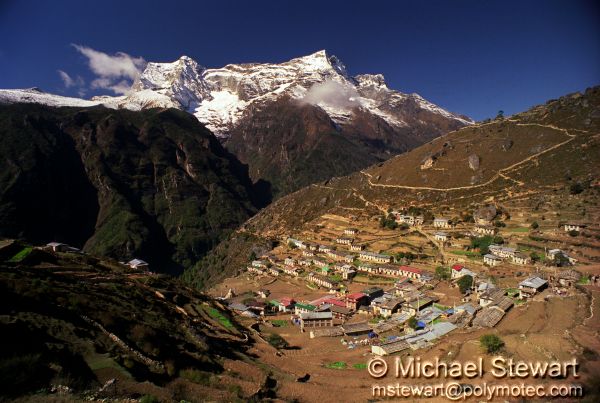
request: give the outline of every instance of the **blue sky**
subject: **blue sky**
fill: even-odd
[[[406,92],[415,92],[447,109],[479,119],[493,116],[501,109],[510,114],[564,94],[600,84],[600,4],[594,0],[496,1],[468,0],[442,1],[229,1],[84,1],[58,0],[54,1],[0,0],[0,88],[40,87],[46,91],[71,96],[109,94],[88,65],[88,59],[70,44],[76,44],[112,55],[121,52],[150,61],[172,61],[185,53],[206,67],[219,67],[228,63],[251,62],[279,62],[324,49],[338,56],[352,74],[383,73],[390,87]],[[69,74],[68,88],[58,70]]]

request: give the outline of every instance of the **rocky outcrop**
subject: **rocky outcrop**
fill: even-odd
[[[174,109],[135,112],[102,108],[54,108],[32,104],[0,106],[0,225],[0,236],[25,239],[38,243],[59,241],[99,254],[125,260],[138,257],[148,261],[153,271],[175,273],[193,264],[217,243],[224,232],[233,230],[255,212],[259,203],[245,166],[222,147],[218,140],[191,115]]]
[[[481,207],[474,211],[473,216],[476,222],[483,224],[489,223],[496,217],[498,212],[496,206],[492,205],[487,205]]]
[[[479,169],[480,161],[480,160],[479,156],[475,154],[471,154],[470,156],[469,154],[468,160],[469,168],[475,171]]]

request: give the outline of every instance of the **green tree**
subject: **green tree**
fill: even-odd
[[[426,211],[423,213],[424,223],[429,223],[433,221],[434,220],[434,216],[432,212],[428,211]]]
[[[534,230],[539,228],[539,225],[537,221],[534,221],[530,226],[533,230],[534,228]]]
[[[423,209],[419,207],[414,206],[410,206],[407,211],[408,213],[409,214],[415,216],[423,214]]]
[[[503,348],[505,344],[501,338],[496,335],[492,334],[488,334],[480,336],[480,344],[488,354],[492,354],[498,352]]]
[[[385,228],[386,226],[386,221],[387,221],[385,217],[386,216],[381,216],[379,222],[379,224],[381,228]]]
[[[449,267],[439,266],[435,268],[435,277],[440,280],[447,280],[451,278],[451,273]]]
[[[417,323],[418,323],[417,319],[413,316],[407,320],[407,324],[410,328],[415,329],[417,328]]]
[[[575,237],[579,235],[579,232],[575,230],[572,230],[567,233],[572,237]]]
[[[464,294],[472,287],[473,283],[473,277],[469,275],[465,275],[458,280],[458,284],[460,292]]]
[[[493,243],[494,242],[494,238],[489,235],[485,235],[487,236],[480,237],[476,237],[471,239],[471,248],[474,249],[479,249],[481,254],[482,255],[487,254],[489,251],[489,245]]]
[[[504,117],[504,112],[503,110],[499,110],[497,114],[496,119],[503,119]]]
[[[554,260],[553,262],[556,266],[560,267],[569,266],[571,263],[568,257],[563,253],[558,253],[554,256]]]
[[[268,336],[267,340],[269,344],[278,349],[284,349],[288,347],[289,345],[287,341],[282,337],[276,333],[272,333],[272,334]]]
[[[385,216],[381,216],[379,222],[381,228],[387,228],[393,230],[395,230],[398,226],[397,222],[395,220],[394,216],[390,214],[391,215]]]
[[[579,194],[583,192],[584,188],[581,183],[577,182],[570,185],[570,194],[575,195]]]

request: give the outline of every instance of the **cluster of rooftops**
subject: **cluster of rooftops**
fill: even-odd
[[[506,291],[487,283],[478,287],[478,303],[470,302],[452,307],[446,307],[436,304],[437,298],[424,292],[409,281],[398,281],[392,289],[386,291],[378,287],[372,287],[359,292],[333,295],[325,295],[309,302],[298,302],[288,296],[270,300],[258,309],[252,304],[248,306],[238,303],[230,303],[230,308],[245,316],[256,316],[268,313],[267,306],[275,312],[291,312],[291,319],[301,330],[310,332],[310,337],[321,337],[346,335],[359,337],[363,335],[368,338],[373,354],[385,355],[408,349],[417,349],[431,344],[441,337],[459,328],[467,326],[492,327],[496,325],[513,305],[513,301]],[[537,279],[532,278],[523,282],[524,286],[531,285],[540,289],[544,286],[544,280],[540,284]],[[403,327],[405,331],[403,335],[379,337],[380,334],[396,330]],[[355,315],[380,318],[378,322],[352,319]],[[417,325],[410,329],[407,322],[414,316]]]
[[[79,249],[69,245],[65,243],[57,242],[48,242],[45,247],[50,250],[54,252],[73,253],[84,253]],[[149,264],[145,261],[141,259],[135,258],[127,262],[119,262],[133,269],[142,270],[148,270]]]

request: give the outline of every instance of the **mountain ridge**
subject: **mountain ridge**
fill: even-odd
[[[544,219],[555,224],[571,219],[583,222],[592,220],[597,209],[584,206],[598,200],[599,177],[595,167],[600,165],[600,87],[592,87],[583,92],[566,95],[512,116],[474,125],[446,134],[410,151],[346,176],[333,178],[310,185],[277,200],[251,218],[229,239],[214,249],[204,260],[203,270],[213,273],[214,278],[222,278],[247,264],[247,258],[254,250],[257,254],[270,242],[280,242],[289,236],[300,237],[303,231],[313,232],[324,215],[344,217],[351,222],[358,216],[366,220],[384,217],[392,210],[403,211],[414,209],[457,219],[470,216],[482,205],[493,204],[505,210],[519,209],[540,215],[537,209],[544,205],[551,212],[558,209],[561,214],[544,215]],[[188,270],[184,277],[193,284],[197,284],[194,270]],[[220,260],[227,262],[227,268],[218,268]],[[575,192],[586,199],[579,202]],[[203,278],[202,284],[211,283]]]
[[[323,50],[281,63],[257,63],[229,64],[219,68],[205,68],[186,55],[171,63],[148,63],[133,84],[128,94],[114,97],[102,96],[87,100],[54,96],[35,90],[0,90],[0,103],[29,102],[47,103],[54,106],[69,106],[88,107],[99,104],[116,109],[142,110],[156,108],[176,108],[192,114],[219,138],[223,145],[247,165],[253,181],[262,184],[267,198],[277,198],[310,184],[333,177],[345,175],[406,151],[447,132],[474,123],[462,115],[453,114],[415,94],[406,94],[389,88],[382,74],[350,75],[345,65],[335,56]],[[314,141],[321,136],[324,141]]]
[[[35,242],[61,241],[101,255],[122,259],[139,257],[149,261],[157,272],[178,273],[193,264],[218,242],[225,233],[234,229],[261,206],[247,173],[247,168],[221,146],[218,140],[191,115],[175,109],[140,111],[114,110],[101,107],[83,108],[53,108],[40,105],[0,105],[0,214],[0,236],[25,239]]]
[[[388,88],[382,74],[360,74],[350,77],[344,64],[335,55],[329,55],[324,49],[309,55],[295,58],[283,63],[250,63],[228,64],[220,68],[205,68],[189,56],[182,56],[174,62],[149,62],[133,84],[130,93],[122,96],[96,96],[89,100],[57,96],[57,100],[63,98],[62,106],[82,106],[79,102],[89,102],[89,106],[100,104],[109,107],[137,110],[152,107],[173,107],[185,110],[193,114],[219,137],[227,137],[227,133],[249,104],[262,101],[261,97],[276,98],[284,94],[301,100],[312,85],[321,83],[329,79],[345,87],[363,90],[356,94],[360,100],[350,105],[361,107],[387,120],[390,124],[403,126],[403,121],[386,110],[382,110],[372,97],[396,96],[395,102],[409,97],[421,108],[465,124],[474,122],[464,116],[449,112],[427,101],[417,94],[405,94]],[[10,102],[16,100],[18,91],[25,92],[29,90],[0,90],[0,102]],[[314,102],[323,108],[338,123],[344,119],[326,102]],[[43,98],[36,99],[23,93],[21,103],[30,101],[43,103]],[[341,113],[351,113],[346,104]]]

